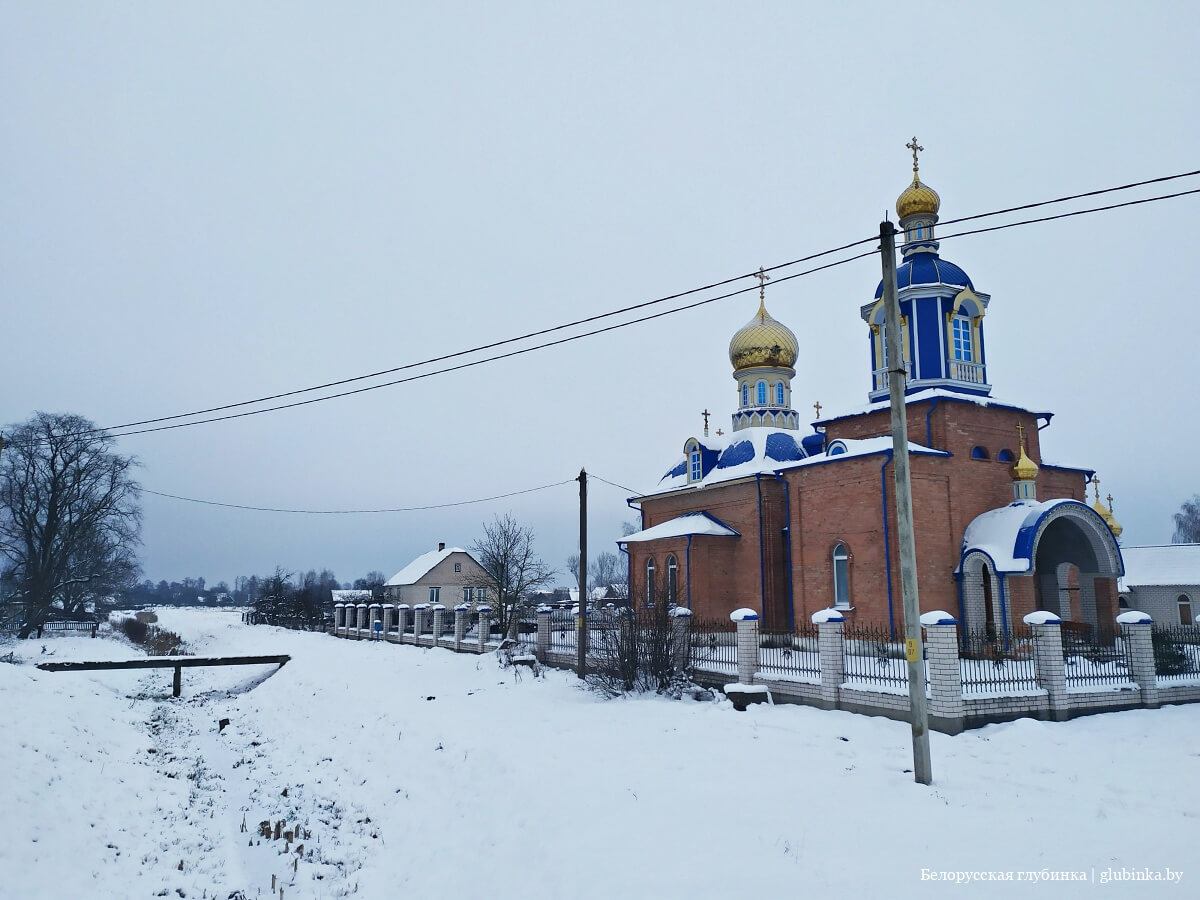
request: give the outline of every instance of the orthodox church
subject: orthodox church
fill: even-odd
[[[903,632],[882,281],[860,311],[871,365],[867,405],[836,416],[815,418],[804,432],[791,399],[799,346],[795,333],[768,313],[761,285],[758,311],[728,344],[736,400],[729,433],[704,431],[683,441],[681,457],[650,494],[630,499],[641,512],[642,529],[618,543],[629,554],[631,599],[640,605],[668,601],[689,607],[699,617],[723,618],[739,606],[757,609],[767,630],[792,631],[820,608],[838,607],[850,621]],[[996,399],[989,378],[985,324],[991,300],[959,266],[941,257],[935,233],[941,198],[920,180],[915,137],[912,180],[895,204],[903,241],[898,278],[920,609],[956,611],[964,627],[1005,632],[1036,608],[1109,634],[1118,608],[1117,578],[1124,572],[1111,496],[1102,504],[1094,470],[1050,464],[1042,457],[1042,435],[1054,414]],[[1096,499],[1086,502],[1089,481]]]

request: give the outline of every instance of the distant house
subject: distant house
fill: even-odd
[[[1159,624],[1194,624],[1200,614],[1200,543],[1121,548],[1126,572],[1118,583],[1122,605],[1147,613]]]
[[[438,549],[419,556],[390,578],[384,585],[385,595],[390,602],[407,604],[411,606],[421,603],[442,604],[450,608],[460,603],[486,603],[491,593],[489,577],[476,560],[464,549],[456,547],[447,548],[444,543],[439,543]]]

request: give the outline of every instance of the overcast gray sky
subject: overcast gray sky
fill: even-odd
[[[259,397],[437,356],[729,277],[871,235],[912,175],[905,143],[916,133],[924,147],[921,177],[940,192],[945,219],[1200,167],[1196,3],[642,3],[0,3],[0,279],[7,339],[0,360],[0,421],[19,422],[38,410],[76,412],[106,426]],[[229,503],[317,509],[403,507],[472,499],[573,478],[581,468],[639,491],[651,490],[709,409],[726,431],[735,400],[726,344],[758,306],[751,295],[488,365],[293,410],[122,439],[148,489]],[[945,242],[941,249],[993,297],[988,319],[989,372],[996,396],[1057,413],[1042,442],[1048,460],[1097,468],[1130,544],[1169,542],[1178,503],[1200,490],[1197,468],[1195,251],[1200,199],[1190,198]],[[484,520],[506,510],[535,527],[544,556],[558,566],[578,541],[575,483],[494,503],[383,516],[291,516],[217,509],[146,495],[143,564],[152,579],[329,567],[344,581],[378,568],[389,574],[440,540],[469,546]],[[872,258],[768,288],[768,309],[801,339],[793,401],[803,414],[818,399],[826,414],[865,404],[870,375],[866,330],[857,313],[880,278]],[[590,550],[610,549],[629,512],[623,491],[592,481]]]

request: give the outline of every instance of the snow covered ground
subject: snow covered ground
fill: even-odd
[[[672,701],[651,697],[606,701],[580,689],[570,672],[517,680],[492,658],[241,625],[237,612],[166,610],[160,624],[183,634],[193,652],[211,654],[289,653],[287,666],[184,670],[182,699],[170,699],[171,670],[45,674],[33,662],[134,657],[140,653],[120,641],[67,636],[0,646],[29,665],[0,665],[0,770],[5,780],[0,828],[0,898],[276,897],[295,898],[632,898],[1029,896],[1200,897],[1200,706],[1108,714],[1057,724],[1023,720],[952,737],[932,735],[934,785],[914,785],[906,724],[797,706],[757,707],[738,714],[728,702]],[[303,830],[303,853],[257,835],[261,820]],[[921,878],[922,871],[1011,874],[1012,882],[972,880],[968,886]],[[1164,873],[1169,868],[1182,882],[1101,881],[1108,870]],[[1016,880],[1044,873],[1086,873],[1086,882]]]

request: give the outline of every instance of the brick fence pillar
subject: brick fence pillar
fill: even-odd
[[[964,726],[965,708],[962,689],[962,679],[959,659],[957,621],[949,614],[939,610],[921,616],[926,635],[925,647],[930,689],[929,713],[932,718],[941,719],[937,730],[949,733],[959,733]]]
[[[366,621],[368,605],[364,603],[359,603],[356,608],[356,624],[355,628],[357,637],[361,638],[363,632],[366,628]]]
[[[433,645],[438,647],[444,628],[446,607],[441,604],[435,604],[432,608],[432,624],[431,628],[433,636]]]
[[[685,607],[676,607],[671,613],[673,664],[675,671],[682,673],[689,669],[691,644],[692,611]]]
[[[753,610],[743,607],[731,613],[730,617],[736,624],[737,658],[738,680],[740,684],[753,684],[754,676],[759,667],[759,614]]]
[[[464,640],[467,627],[467,618],[470,607],[468,603],[463,603],[456,606],[454,610],[454,651],[460,651]]]
[[[387,640],[395,620],[395,611],[394,604],[383,604],[382,611],[383,639]]]
[[[550,647],[551,625],[551,608],[543,605],[538,607],[536,611],[536,656],[539,661],[545,662]]]
[[[1036,611],[1024,617],[1024,621],[1033,631],[1038,684],[1047,691],[1051,718],[1056,721],[1066,721],[1069,717],[1069,701],[1066,688],[1061,627],[1061,621],[1056,614],[1045,611]]]
[[[844,679],[844,616],[834,608],[820,610],[812,615],[812,620],[818,627],[818,654],[821,684],[820,691],[822,705],[831,709],[837,708],[840,701],[840,689]]]
[[[398,635],[398,642],[403,644],[405,633],[410,621],[411,609],[408,604],[398,604],[396,608],[397,627]]]
[[[1153,645],[1153,619],[1143,612],[1129,610],[1120,614],[1116,619],[1123,637],[1127,645],[1131,668],[1130,676],[1140,689],[1142,704],[1147,707],[1156,708],[1160,705],[1158,696],[1157,677]]]
[[[378,636],[382,635],[375,630],[377,621],[382,625],[382,608],[380,604],[369,604],[368,611],[368,638],[374,640]]]
[[[334,632],[335,636],[344,636],[345,622],[345,605],[340,603],[334,605]]]
[[[479,616],[477,628],[478,636],[478,650],[480,654],[486,652],[486,644],[490,635],[490,626],[491,622],[490,615],[493,609],[488,606],[481,606],[477,610]]]

